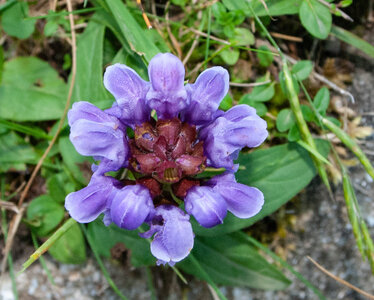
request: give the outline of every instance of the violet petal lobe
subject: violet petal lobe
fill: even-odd
[[[147,217],[154,209],[152,199],[150,193],[148,189],[142,185],[129,185],[124,187],[118,191],[113,199],[111,206],[111,219],[116,225],[120,227],[128,230],[132,230],[137,228],[145,221]]]
[[[227,211],[227,206],[226,202],[220,194],[216,192],[213,188],[206,186],[195,186],[188,190],[187,194],[185,198],[185,208],[188,214],[192,214],[199,223],[201,225],[208,228],[215,226],[222,223],[226,215]]]
[[[236,216],[240,218],[249,218],[257,214],[261,209],[264,203],[264,197],[261,191],[254,187],[250,187],[246,185],[242,184],[236,182],[234,174],[230,173],[225,174],[216,176],[209,180],[206,184],[210,186],[223,197],[226,201],[228,210]]]
[[[116,64],[106,68],[104,76],[104,85],[109,92],[114,96],[118,105],[118,109],[112,108],[109,112],[117,111],[116,115],[120,114],[120,119],[126,124],[131,125],[140,124],[149,120],[151,110],[145,102],[146,95],[149,88],[149,83],[145,81],[132,69],[122,64]]]
[[[182,115],[184,120],[191,124],[200,125],[206,124],[212,120],[222,100],[227,93],[229,88],[229,74],[223,67],[212,67],[201,73],[194,84],[188,84],[186,87],[190,100],[190,104],[187,106]]]
[[[79,153],[86,156],[93,156],[99,159],[105,158],[115,162],[119,167],[125,164],[129,151],[127,141],[124,134],[124,128],[118,119],[113,116],[107,114],[88,102],[84,103],[78,103],[74,104],[68,115],[69,123],[71,127],[70,140]]]
[[[189,216],[183,212],[180,208],[170,205],[160,205],[155,210],[155,215],[149,231],[142,234],[140,236],[149,238],[155,233],[154,239],[151,244],[151,253],[158,259],[157,263],[158,265],[167,263],[171,266],[188,256],[193,247],[194,241],[194,236],[191,225],[189,221]]]
[[[215,167],[222,167],[232,170],[234,167],[233,162],[240,150],[244,147],[256,147],[262,143],[266,138],[268,134],[267,129],[267,123],[256,114],[254,109],[249,107],[246,105],[237,105],[216,119],[210,125],[201,128],[199,136],[204,142],[204,153],[207,157],[208,165]]]
[[[183,110],[188,105],[187,93],[184,86],[184,79],[185,71],[182,62],[175,56],[169,53],[159,53],[153,57],[149,64],[148,71],[151,84],[151,87],[146,96],[146,102],[151,108],[156,110],[159,119],[170,119],[177,116],[179,112]]]
[[[88,186],[78,191],[68,194],[65,200],[65,207],[72,218],[81,223],[88,223],[94,220],[102,213],[106,211],[117,190],[118,181],[111,177],[101,176],[93,176]]]

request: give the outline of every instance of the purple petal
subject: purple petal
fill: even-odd
[[[127,141],[124,132],[125,128],[118,119],[102,111],[93,105],[86,102],[73,104],[73,108],[69,112],[69,123],[71,127],[70,140],[79,153],[86,156],[93,156],[100,160],[104,158],[114,162],[118,165],[124,165],[127,160],[129,152]]]
[[[156,232],[154,239],[151,244],[151,253],[158,259],[157,264],[164,264],[168,263],[171,266],[188,256],[193,247],[194,240],[194,236],[191,225],[189,221],[189,216],[185,214],[182,210],[177,207],[169,205],[163,205],[156,208],[156,211],[154,219],[154,224],[152,224],[150,230],[142,235],[144,237],[150,237]]]
[[[209,228],[217,225],[223,222],[227,212],[227,205],[225,201],[220,194],[214,191],[213,188],[205,186],[195,186],[188,190],[185,200],[185,208],[188,213],[193,215],[200,225]]]
[[[108,122],[113,122],[113,118],[105,113],[97,107],[90,103],[85,101],[81,101],[73,104],[71,109],[69,110],[68,115],[68,120],[69,126],[71,126],[78,120],[82,119],[89,120],[93,122],[103,123]]]
[[[149,120],[151,110],[145,102],[146,95],[149,89],[149,83],[145,82],[133,69],[121,64],[115,64],[107,68],[104,77],[104,85],[114,96],[118,105],[120,115],[120,119],[125,123],[131,125],[140,124]],[[112,110],[116,110],[113,107]]]
[[[117,192],[112,202],[111,207],[111,218],[114,223],[118,226],[125,229],[132,230],[137,228],[146,220],[147,216],[151,213],[154,208],[151,196],[149,190],[145,187],[141,185],[130,185],[126,186]]]
[[[221,67],[214,67],[209,69],[208,69],[201,73],[194,84],[187,85],[186,88],[190,98],[190,105],[188,105],[183,113],[184,120],[192,124],[201,125],[208,123],[213,119],[214,115],[218,109],[220,103],[228,91],[229,85],[229,76],[228,71]]]
[[[116,180],[110,177],[98,176],[93,176],[88,186],[76,192],[70,193],[66,198],[65,203],[65,207],[69,213],[72,218],[81,223],[86,223],[90,222],[94,220],[102,213],[106,210],[113,197],[117,191],[116,186],[118,183]]]
[[[185,71],[182,62],[175,56],[169,53],[159,53],[150,60],[148,71],[151,84],[151,87],[146,96],[147,103],[151,108],[156,110],[159,119],[170,119],[177,116],[179,112],[183,110],[188,105],[187,94],[184,85],[184,79]]]
[[[256,116],[255,110],[246,105],[238,105],[228,111],[208,125],[201,128],[198,137],[204,141],[204,154],[206,155],[208,165],[215,167],[223,167],[227,169],[233,169],[234,167],[233,160],[237,158],[239,151],[244,147],[255,147],[261,144],[266,138],[268,134],[267,129],[267,123],[257,115]]]
[[[240,218],[249,218],[257,214],[261,209],[264,203],[264,197],[261,191],[256,188],[247,186],[243,184],[237,183],[233,174],[227,173],[222,175],[216,176],[211,179],[206,183],[210,186],[224,198],[227,204],[228,210],[236,216]]]

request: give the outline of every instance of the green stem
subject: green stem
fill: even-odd
[[[70,218],[50,237],[49,237],[47,241],[42,244],[30,257],[22,266],[22,270],[16,275],[18,275],[22,273],[33,263],[38,259],[61,237],[77,222],[75,220]]]
[[[346,145],[356,156],[364,167],[368,174],[374,179],[374,169],[366,155],[364,153],[355,141],[343,130],[326,118],[321,118],[321,122],[340,139],[340,141]]]
[[[55,285],[55,283],[51,273],[50,272],[46,264],[46,262],[42,255],[40,258],[40,262],[43,268],[47,275],[48,280],[50,281],[52,285]],[[38,249],[39,245],[38,244],[37,239],[34,233],[32,231],[31,234],[32,239],[35,249]]]

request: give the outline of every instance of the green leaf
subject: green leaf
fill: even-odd
[[[288,135],[287,137],[289,142],[295,142],[299,140],[300,140],[301,137],[300,132],[298,128],[297,124],[294,124],[291,128],[288,133]]]
[[[296,79],[301,81],[307,79],[313,69],[313,64],[311,61],[307,60],[300,60],[302,61],[298,61],[292,68],[292,72]]]
[[[302,0],[267,0],[265,1],[267,9],[263,6],[263,0],[254,0],[250,1],[246,0],[234,0],[236,1],[228,0],[222,0],[223,4],[225,5],[227,9],[232,10],[241,10],[247,15],[245,16],[253,17],[249,8],[249,5],[252,5],[253,9],[257,16],[276,16],[290,14],[297,14],[299,11],[299,7]]]
[[[315,107],[320,114],[324,115],[329,105],[330,99],[330,95],[329,91],[327,87],[322,87],[317,93],[313,101]]]
[[[73,178],[83,185],[86,185],[88,182],[87,178],[84,177],[83,172],[82,172],[80,167],[83,163],[88,161],[88,159],[82,156],[76,151],[69,138],[67,137],[60,137],[58,145],[60,151],[63,158],[64,164],[66,164],[67,168]]]
[[[26,39],[34,32],[36,20],[32,19],[25,19],[28,15],[28,6],[27,2],[17,2],[9,7],[3,12],[2,17],[1,25],[4,30],[8,35],[16,37],[20,39]]]
[[[64,209],[62,205],[56,202],[48,195],[43,195],[33,199],[27,209],[27,217],[28,221],[32,224],[31,226],[36,235],[40,236],[44,236],[48,235],[51,231],[57,227],[57,226],[62,220],[64,216]]]
[[[260,116],[262,116],[266,115],[267,111],[268,111],[266,105],[260,102],[257,102],[251,99],[247,95],[249,94],[245,95],[240,99],[239,104],[245,104],[250,106],[256,109],[256,113]]]
[[[299,16],[302,24],[313,36],[322,39],[328,38],[327,37],[330,32],[332,23],[332,17],[329,8],[324,5],[317,0],[303,0],[303,1],[300,7]]]
[[[220,56],[226,64],[231,65],[233,65],[238,61],[240,53],[238,49],[230,48],[231,49],[226,49],[219,53]]]
[[[278,113],[276,121],[276,126],[279,132],[284,132],[290,129],[295,123],[296,122],[295,119],[293,112],[289,109],[283,109]]]
[[[151,255],[149,242],[146,239],[140,238],[137,231],[130,231],[122,229],[112,224],[112,225],[106,227],[100,219],[98,219],[88,225],[88,234],[92,240],[93,243],[95,243],[97,252],[101,255],[108,258],[111,256],[110,250],[118,243],[124,244],[127,248],[131,250],[131,262],[135,267],[147,265],[155,265],[155,258]]]
[[[355,47],[359,50],[374,58],[374,46],[370,44],[366,41],[348,31],[336,26],[332,26],[331,30],[331,34],[335,35],[336,37],[344,42],[349,44]]]
[[[0,117],[6,119],[17,121],[31,121],[52,120],[60,118],[64,109],[67,89],[66,85],[55,70],[47,63],[35,57],[19,57],[7,62],[4,66],[3,81],[0,87]]]
[[[144,55],[145,59],[149,62],[153,56],[160,52],[157,46],[153,43],[151,41],[147,32],[149,29],[142,28],[139,24],[134,18],[128,10],[124,3],[120,0],[112,0],[106,2],[117,23],[124,37],[125,37],[131,48],[134,51],[139,55],[142,56]]]
[[[194,230],[195,234],[209,236],[219,235],[235,231],[249,226],[275,211],[283,205],[308,185],[316,173],[314,165],[307,151],[295,143],[290,143],[263,150],[258,150],[249,154],[240,154],[237,161],[240,165],[245,167],[245,170],[239,170],[236,174],[236,178],[240,183],[256,187],[262,191],[264,195],[265,203],[261,211],[253,217],[248,219],[239,219],[230,214],[225,218],[224,223],[215,227],[210,229],[206,229],[198,225],[194,222]],[[328,151],[328,143],[317,140],[320,153],[325,156]]]
[[[49,248],[49,253],[58,261],[63,263],[74,264],[78,264],[83,263],[86,259],[86,250],[84,238],[79,225],[76,223],[73,225]]]
[[[291,282],[276,268],[270,264],[258,253],[256,249],[244,242],[238,234],[234,233],[229,235],[224,235],[217,237],[196,237],[192,254],[198,260],[202,267],[208,274],[215,283],[224,285],[235,286],[244,286],[261,289],[272,290],[285,289]],[[178,265],[182,270],[199,278],[205,278],[193,266],[188,257]]]
[[[259,61],[260,65],[264,67],[267,67],[271,65],[274,59],[274,57],[270,50],[267,46],[263,45],[259,47],[258,46],[258,50],[266,51],[266,53],[264,52],[257,52],[257,54]]]
[[[0,134],[0,173],[8,171],[9,169],[24,170],[26,169],[25,163],[36,163],[36,155],[34,150],[29,143],[27,143],[20,137],[15,133],[11,131],[11,132]]]
[[[244,95],[240,101],[247,101],[264,102],[268,101],[273,98],[275,92],[274,85],[276,83],[267,83],[269,84],[264,84],[259,86],[255,86],[251,92],[251,93]]]
[[[235,45],[241,46],[245,46],[254,44],[255,40],[254,36],[252,33],[252,32],[245,28],[235,28],[234,31],[234,37],[231,42],[235,42]]]
[[[95,104],[99,101],[105,99],[110,99],[113,97],[105,90],[103,83],[103,46],[105,26],[94,21],[90,21],[83,34],[78,37],[77,46],[77,65],[76,78],[72,98],[73,101],[88,101]]]
[[[219,108],[220,109],[226,111],[230,109],[233,105],[233,100],[232,98],[228,93],[221,102]]]
[[[50,197],[55,201],[62,204],[65,202],[65,198],[67,194],[66,190],[65,189],[68,185],[66,175],[63,173],[58,173],[48,177],[47,181],[47,185]]]
[[[303,105],[301,105],[301,109],[304,119],[308,122],[309,122],[313,120],[314,120],[314,113],[310,106],[306,105],[301,104]]]

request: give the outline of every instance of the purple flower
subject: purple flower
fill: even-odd
[[[172,266],[183,259],[189,254],[193,247],[194,241],[194,236],[191,225],[189,221],[189,216],[183,212],[180,208],[170,205],[161,205],[156,208],[154,216],[149,231],[146,232],[140,235],[145,238],[150,238],[154,233],[155,235],[151,245],[151,253],[158,259],[157,264],[165,264],[167,263]]]
[[[151,108],[156,110],[158,118],[163,119],[170,119],[177,116],[178,113],[188,105],[188,100],[186,91],[184,85],[184,79],[185,71],[182,62],[175,56],[169,53],[159,53],[149,63],[148,71],[151,84],[151,87],[146,96],[147,103]]]
[[[237,105],[218,117],[210,124],[204,127],[200,131],[199,136],[204,142],[204,153],[207,157],[208,165],[219,168],[222,167],[232,171],[234,167],[233,160],[236,159],[241,149],[245,147],[257,147],[265,140],[268,134],[267,129],[267,123],[257,115],[255,109],[252,108],[246,105]]]
[[[84,156],[93,156],[98,160],[103,160],[113,162],[111,165],[117,169],[123,167],[127,162],[129,151],[124,129],[125,129],[118,119],[104,112],[95,106],[87,102],[74,103],[68,114],[68,121],[71,128],[70,139],[77,151]]]
[[[185,198],[185,208],[188,213],[193,215],[200,225],[209,228],[217,225],[223,223],[223,219],[225,218],[227,211],[227,205],[223,197],[212,188],[207,186],[195,186],[188,190],[187,194]]]
[[[189,123],[197,125],[202,125],[212,121],[215,114],[216,113],[220,103],[228,91],[229,85],[229,74],[223,67],[214,67],[208,69],[201,73],[194,84],[187,84],[186,89],[190,98],[190,103],[182,113],[183,119]]]
[[[264,197],[261,191],[256,188],[252,187],[242,184],[236,182],[235,175],[231,173],[228,173],[214,177],[205,183],[214,189],[213,190],[223,197],[227,204],[227,209],[236,216],[240,218],[249,218],[257,214],[261,209],[264,203]]]
[[[148,82],[144,81],[135,71],[125,65],[115,64],[107,68],[104,75],[104,85],[111,94],[115,97],[116,101],[115,105],[107,112],[118,117],[124,123],[130,125],[140,124],[149,120],[151,109],[145,102],[146,96],[150,86]]]
[[[124,187],[116,193],[114,197],[110,208],[111,216],[112,221],[119,227],[130,230],[136,229],[146,220],[149,215],[153,213],[154,207],[151,196],[150,192],[147,188],[142,185],[129,185]]]
[[[112,177],[100,176],[97,175],[92,177],[88,186],[76,192],[70,193],[65,200],[65,207],[73,219],[81,223],[88,223],[96,219],[100,214],[104,212],[109,208],[112,198],[116,193],[119,182]]]
[[[264,201],[263,196],[258,189],[237,183],[233,174],[237,169],[233,162],[243,147],[256,147],[267,138],[266,122],[257,116],[254,109],[245,105],[238,105],[226,112],[218,110],[219,104],[228,92],[229,82],[228,72],[221,67],[213,67],[200,74],[195,83],[184,85],[185,70],[181,61],[171,53],[157,54],[150,62],[148,70],[150,82],[145,81],[129,67],[119,64],[108,67],[104,75],[104,85],[116,100],[112,107],[104,111],[87,102],[79,102],[74,104],[68,115],[71,131],[70,138],[77,151],[83,155],[94,157],[99,163],[92,166],[93,176],[88,186],[67,196],[65,205],[71,216],[79,222],[90,222],[103,213],[105,226],[113,222],[119,227],[132,231],[145,223],[150,224],[150,230],[140,236],[147,238],[154,236],[151,245],[151,252],[158,259],[157,263],[173,265],[188,256],[193,246],[194,236],[189,219],[191,214],[203,227],[213,227],[223,222],[228,210],[240,218],[247,218],[259,213]],[[196,176],[204,171],[206,165],[219,168],[224,167],[228,171],[224,174],[209,179]],[[132,180],[125,178],[120,180],[104,175],[111,171],[116,171],[127,167],[134,175]],[[127,136],[127,127],[132,127],[133,135]],[[151,117],[152,108],[157,114],[157,120]],[[185,212],[179,207],[180,201],[184,201]]]

